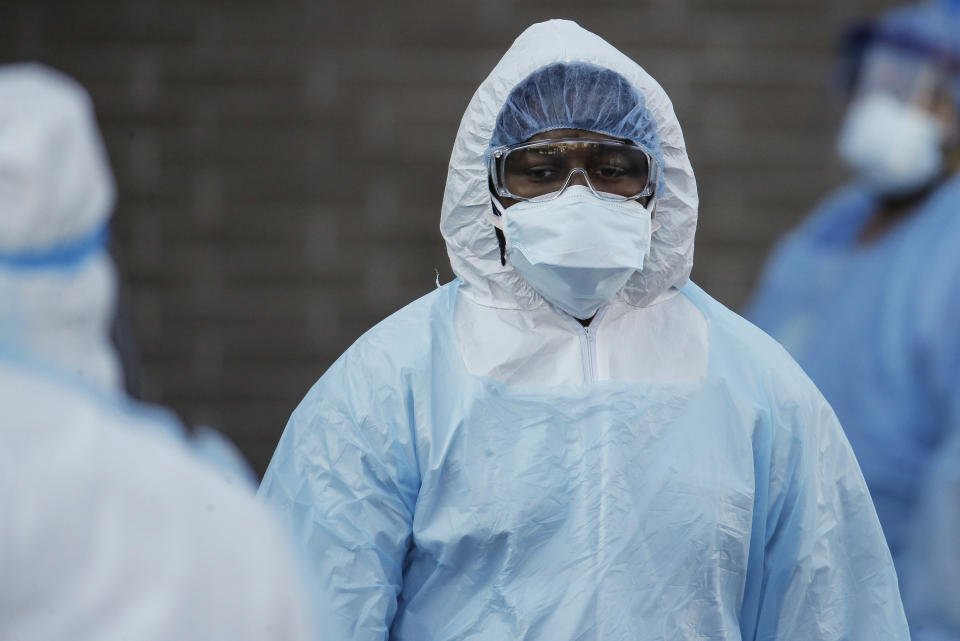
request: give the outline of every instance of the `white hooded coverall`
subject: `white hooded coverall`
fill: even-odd
[[[440,224],[457,279],[397,312],[365,334],[324,374],[293,413],[261,486],[261,494],[283,512],[307,547],[324,596],[313,605],[329,638],[354,641],[655,640],[765,641],[778,640],[905,641],[908,637],[891,560],[856,461],[829,406],[794,362],[772,340],[689,283],[697,209],[696,185],[678,123],[666,94],[640,67],[598,37],[567,21],[550,21],[525,30],[477,91],[466,110],[452,153]],[[555,62],[587,62],[616,71],[635,85],[655,118],[665,163],[651,252],[645,265],[586,328],[539,296],[501,256],[487,213],[491,205],[484,158],[499,110],[511,89],[536,69]]]

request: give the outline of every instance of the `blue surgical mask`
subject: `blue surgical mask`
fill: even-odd
[[[651,204],[648,209],[636,201],[608,201],[595,197],[587,187],[576,185],[568,188],[557,198],[546,202],[523,201],[501,210],[507,259],[528,283],[547,300],[578,319],[590,318],[619,292],[633,273],[642,268],[651,243]]]
[[[909,105],[883,93],[871,93],[857,100],[852,106],[845,119],[838,142],[838,150],[841,157],[857,174],[870,190],[882,196],[904,195],[924,187],[935,179],[942,171],[942,127],[932,115],[917,107]]]

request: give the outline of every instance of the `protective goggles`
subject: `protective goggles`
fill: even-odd
[[[572,138],[568,139],[533,141],[495,148],[489,153],[488,169],[495,193],[499,196],[524,201],[530,200],[545,201],[558,197],[579,175],[597,198],[614,201],[625,201],[653,195],[659,179],[660,169],[655,159],[645,150],[633,144],[612,140]]]

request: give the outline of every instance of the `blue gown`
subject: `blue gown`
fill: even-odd
[[[463,362],[453,320],[459,284],[456,280],[404,308],[365,334],[327,371],[292,414],[259,493],[278,508],[312,553],[313,570],[325,587],[316,607],[329,639],[430,641],[475,640],[634,640],[908,639],[891,562],[857,464],[832,411],[809,380],[778,345],[690,283],[681,292],[705,318],[710,357],[703,377],[692,382],[659,384],[605,380],[558,386],[512,386],[468,372]]]
[[[856,187],[848,187],[827,200],[801,227],[789,235],[774,252],[747,316],[786,347],[815,382],[835,410],[860,463],[900,574],[909,572],[910,559],[935,553],[934,539],[926,537],[934,528],[915,523],[915,510],[920,503],[939,502],[960,512],[960,489],[951,487],[938,470],[960,468],[960,460],[940,462],[939,457],[952,456],[942,444],[960,435],[960,179],[943,184],[913,213],[872,244],[858,245],[855,240],[877,205],[871,196]],[[926,585],[929,592],[952,594],[960,602],[960,584]],[[911,595],[905,590],[904,599],[916,634],[918,623],[910,613]],[[951,636],[938,638],[960,639],[960,625]],[[960,546],[960,532],[954,532],[954,546]]]

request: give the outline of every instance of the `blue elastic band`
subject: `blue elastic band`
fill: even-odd
[[[92,233],[66,244],[44,249],[35,249],[19,252],[6,252],[0,249],[0,267],[11,269],[68,268],[75,266],[92,254],[101,250],[105,247],[109,238],[109,224],[104,224]]]

